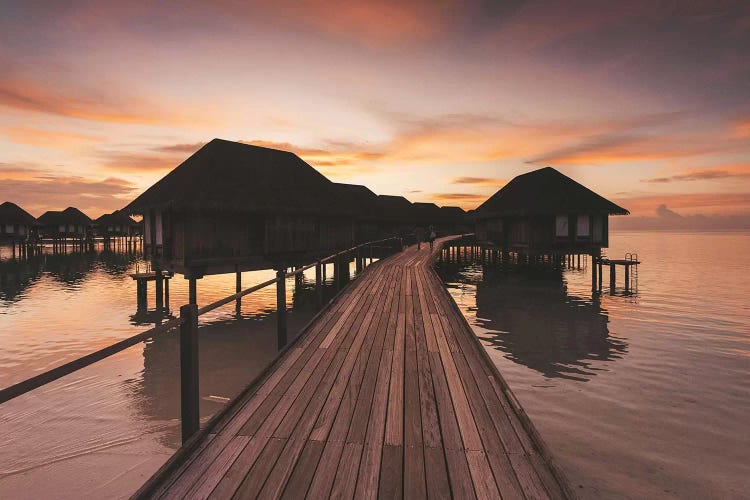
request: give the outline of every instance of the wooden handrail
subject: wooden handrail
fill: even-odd
[[[128,338],[52,369],[13,385],[0,390],[0,404],[31,391],[101,360],[118,353],[132,346],[178,326],[184,321],[180,318],[174,318],[161,325],[152,328]]]
[[[197,317],[249,294],[273,284],[340,257],[360,248],[388,241],[402,241],[400,237],[392,237],[361,244],[336,253],[284,275],[253,286],[207,305],[188,314],[185,305],[180,309],[181,315],[157,326],[37,375],[0,390],[0,404],[4,403],[115,354],[146,340],[177,327],[190,332],[193,337],[197,328]],[[190,401],[183,400],[183,418],[187,413],[190,417],[187,428],[183,430],[183,440],[189,438],[197,429],[196,419],[197,409],[195,401],[197,397],[197,379],[189,384]],[[193,377],[192,371],[197,369],[197,357],[193,361],[192,356],[197,356],[197,343],[190,348],[191,366],[189,371]],[[189,321],[191,328],[184,329]],[[182,379],[186,377],[183,372]]]

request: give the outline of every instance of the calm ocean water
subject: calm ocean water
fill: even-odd
[[[86,368],[0,406],[0,498],[81,498],[128,497],[180,446],[179,338],[174,334],[166,334]],[[102,252],[91,254],[45,255],[26,263],[12,263],[9,248],[1,248],[0,269],[0,386],[4,387],[150,328],[160,316],[155,313],[154,284],[150,283],[147,314],[137,314],[135,282],[128,275],[144,262],[135,256]],[[201,418],[206,421],[244,388],[276,355],[276,287],[268,287],[243,298],[239,316],[233,303],[199,317]],[[315,315],[314,269],[310,270],[295,291],[294,279],[287,279],[288,328],[290,339]],[[204,305],[235,293],[235,275],[206,276],[198,282],[198,305]],[[187,280],[177,275],[170,284],[170,305],[175,315],[188,300]],[[273,270],[242,273],[244,288],[275,277]],[[327,298],[332,294],[332,267],[329,263]]]
[[[590,270],[538,273],[484,269],[479,264],[443,265],[440,272],[454,298],[582,498],[746,498],[750,489],[750,266],[745,258],[750,253],[750,232],[682,233],[619,232],[611,234],[610,258],[623,258],[626,252],[638,251],[640,264],[637,295],[609,294],[609,275],[605,266],[603,294],[592,298]],[[623,284],[622,268],[618,269],[618,284]]]
[[[615,258],[636,250],[641,258],[638,295],[608,295],[606,274],[602,296],[592,298],[588,270],[557,273],[483,272],[481,265],[443,266],[440,271],[455,299],[582,497],[738,497],[750,490],[750,382],[750,309],[746,300],[750,289],[750,266],[743,260],[750,250],[750,233],[612,233],[609,255]],[[127,497],[179,447],[178,345],[176,335],[164,335],[0,406],[0,498],[89,497]],[[0,250],[0,386],[6,386],[141,331],[157,318],[136,314],[136,286],[129,276],[138,262],[136,257],[106,253],[42,257],[22,266],[8,261],[8,249]],[[238,316],[233,303],[200,318],[201,416],[207,420],[259,372],[276,353],[274,287],[245,298]],[[308,284],[296,290],[291,279],[287,281],[290,333],[302,327],[315,314],[314,297]],[[234,275],[207,277],[198,283],[199,306],[234,292]],[[187,301],[187,282],[179,276],[172,279],[170,304],[174,310]],[[272,278],[272,271],[243,273],[244,286]],[[154,308],[153,283],[149,291],[149,307]]]

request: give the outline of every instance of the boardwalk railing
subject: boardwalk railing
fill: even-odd
[[[180,331],[181,409],[182,440],[184,444],[199,428],[198,343],[198,320],[199,316],[273,284],[277,285],[277,327],[278,346],[281,350],[286,344],[287,337],[286,324],[286,279],[301,274],[314,267],[316,271],[316,286],[319,303],[322,306],[323,265],[332,262],[339,267],[334,275],[337,292],[342,288],[341,271],[345,265],[348,272],[349,260],[353,254],[357,262],[357,270],[363,268],[373,261],[373,249],[378,248],[399,251],[403,248],[402,238],[394,237],[361,244],[328,256],[315,262],[287,273],[283,270],[279,270],[276,277],[199,308],[194,304],[183,305],[180,309],[180,316],[171,320],[45,372],[0,390],[0,404],[4,403],[81,369],[111,356],[137,344],[179,327]],[[363,256],[365,248],[369,249],[369,254]]]

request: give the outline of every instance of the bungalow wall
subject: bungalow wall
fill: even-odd
[[[167,211],[162,213],[154,212],[144,217],[144,242],[147,255],[161,257],[166,261],[190,262],[210,261],[216,264],[223,259],[227,261],[240,261],[244,258],[271,257],[280,255],[324,252],[348,248],[354,245],[354,227],[350,218],[283,215],[254,215],[223,213],[187,215],[183,213]]]
[[[39,228],[39,232],[42,237],[55,238],[84,238],[88,232],[88,224],[62,223],[52,224],[42,226]]]
[[[608,244],[608,214],[565,213],[553,215],[511,216],[481,219],[476,222],[475,231],[478,240],[490,243],[502,248],[539,252],[548,251],[564,251],[585,253],[592,248],[606,248]]]
[[[19,224],[16,223],[12,224],[0,224],[0,238],[8,240],[12,240],[21,241],[25,240],[29,237],[31,229],[30,227],[24,224]]]

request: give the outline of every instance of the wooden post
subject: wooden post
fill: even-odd
[[[630,287],[630,265],[625,264],[627,265],[623,266],[625,267],[624,275],[625,285],[625,292],[629,291]]]
[[[161,311],[163,307],[163,275],[159,264],[154,268],[155,276],[155,287],[156,309],[157,311]]]
[[[602,290],[603,274],[603,267],[602,258],[600,257],[596,260],[598,260],[598,290],[600,291]]]
[[[169,284],[170,280],[165,278],[164,283],[164,308],[169,311]]]
[[[277,278],[277,346],[280,351],[287,343],[287,322],[285,274],[285,269],[279,269],[276,274]]]
[[[137,311],[145,311],[147,308],[147,281],[139,279],[137,282]]]
[[[197,281],[195,277],[189,277],[189,303],[193,305],[197,305]]]
[[[180,308],[180,317],[183,321],[180,327],[180,361],[181,383],[181,411],[182,443],[187,442],[199,429],[199,374],[198,351],[198,322],[197,305],[188,303]]]
[[[614,293],[615,289],[616,281],[616,267],[614,263],[610,262],[610,293]]]
[[[593,264],[591,268],[592,283],[591,285],[592,289],[592,293],[593,292],[597,290],[597,257],[592,254],[592,262]]]
[[[318,307],[321,307],[323,302],[323,291],[322,274],[322,270],[323,264],[318,262],[315,268],[316,290],[316,300]]]
[[[236,285],[235,287],[236,293],[240,293],[242,289],[241,278],[241,272],[238,265],[235,266],[236,280]],[[241,305],[242,299],[237,297],[236,302],[235,311],[238,316],[241,314]]]

